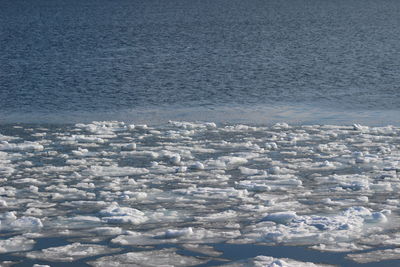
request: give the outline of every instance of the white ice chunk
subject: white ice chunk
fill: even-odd
[[[0,176],[6,176],[4,177],[11,176],[15,171],[16,170],[12,167],[8,166],[1,166],[0,164]]]
[[[257,257],[245,260],[241,260],[223,265],[223,266],[230,267],[243,267],[252,266],[259,267],[257,266],[270,267],[323,267],[332,266],[334,265],[317,264],[309,262],[302,262],[287,258],[280,258],[282,259],[266,256],[257,256]]]
[[[247,175],[253,175],[262,174],[262,171],[258,170],[259,169],[255,169],[247,168],[242,166],[238,168],[242,174]]]
[[[127,144],[121,147],[122,150],[127,151],[132,151],[136,150],[137,145],[135,144],[137,143],[130,143],[132,144]]]
[[[35,241],[22,236],[16,236],[11,238],[7,239],[0,240],[0,253],[4,253],[15,252],[30,250],[32,249],[35,243]]]
[[[6,201],[2,199],[0,199],[0,208],[4,208],[8,206]]]
[[[92,256],[109,253],[113,253],[118,251],[121,249],[110,248],[106,246],[91,244],[74,243],[69,245],[64,246],[47,248],[40,251],[34,251],[26,253],[26,257],[33,259],[37,259],[50,261],[69,262],[75,261],[75,260]]]
[[[183,236],[187,236],[193,234],[193,231],[191,227],[188,227],[188,228],[177,230],[172,229],[168,229],[165,233],[165,237],[168,238],[174,238]]]
[[[285,224],[289,223],[298,216],[296,214],[295,212],[290,212],[290,211],[288,212],[278,212],[269,214],[262,220],[265,221],[272,221],[279,224]]]
[[[100,211],[100,215],[103,216],[102,220],[107,223],[116,224],[140,224],[146,222],[148,219],[142,211],[133,208],[125,207],[120,207],[117,203],[113,203],[112,205]]]
[[[151,232],[144,233],[127,231],[127,235],[120,235],[110,241],[113,243],[123,245],[151,245],[169,243],[211,243],[222,242],[239,237],[242,234],[236,229],[215,229],[193,228],[187,228],[183,229],[170,231],[172,229],[166,229],[165,231],[157,229]],[[166,238],[167,231],[170,235]]]
[[[44,150],[44,146],[37,142],[25,141],[22,143],[10,143],[6,141],[2,141],[1,143],[0,141],[0,150],[7,151],[42,151]]]
[[[69,136],[63,136],[59,137],[60,140],[67,141],[72,141],[80,143],[96,143],[101,144],[105,143],[105,141],[104,139],[97,136],[85,135],[73,135]]]
[[[278,145],[274,142],[267,142],[269,143],[265,143],[264,148],[268,150],[276,150],[278,149]]]
[[[238,184],[236,181],[236,183],[239,188],[246,189],[250,191],[270,191],[271,189],[271,187],[268,182],[262,181],[255,181],[243,180],[245,181],[240,181]]]
[[[384,260],[399,260],[400,258],[400,248],[397,248],[393,249],[385,249],[381,250],[379,249],[369,252],[365,253],[349,254],[346,257],[358,263],[363,263],[378,262]]]
[[[149,173],[149,170],[145,168],[126,167],[110,166],[91,166],[91,168],[86,170],[85,173],[90,175],[97,176],[121,176],[138,175],[145,174]]]
[[[233,156],[222,156],[217,159],[218,160],[212,161],[209,163],[218,167],[231,169],[232,168],[236,166],[242,165],[247,163],[249,161],[245,158]]]
[[[181,255],[176,253],[176,249],[170,248],[172,249],[165,249],[150,251],[134,252],[130,252],[125,254],[103,257],[88,263],[91,265],[97,267],[105,267],[114,266],[118,267],[141,266],[155,267],[164,266],[173,266],[177,267],[182,266],[191,266],[198,265],[204,263],[208,261],[207,259],[201,259],[194,257]]]
[[[96,227],[98,228],[91,229],[90,232],[95,234],[99,236],[102,236],[107,235],[105,236],[119,235],[123,233],[123,232],[122,228],[118,227]]]
[[[28,216],[24,216],[18,219],[17,218],[14,212],[7,212],[7,213],[3,215],[3,219],[0,222],[0,229],[13,230],[32,230],[30,231],[42,229],[43,225],[40,219],[35,217]]]
[[[202,164],[202,163],[198,161],[196,162],[191,165],[190,164],[190,169],[195,170],[204,170],[205,168],[204,164]]]

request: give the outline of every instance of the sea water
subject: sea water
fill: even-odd
[[[158,266],[165,264],[175,266],[269,266],[312,266],[323,264],[375,266],[396,265],[400,257],[399,211],[400,133],[400,76],[398,72],[400,62],[399,3],[395,1],[312,1],[293,0],[267,1],[203,0],[167,1],[103,0],[89,1],[5,0],[0,3],[0,259],[2,265],[30,266],[37,264],[56,266]]]
[[[399,47],[400,39],[399,3],[394,0],[375,1],[369,0],[334,0],[330,1],[308,0],[253,0],[249,1],[223,0],[154,0],[146,1],[124,0],[51,1],[3,0],[0,9],[0,122],[54,122],[59,123],[111,119],[165,122],[171,119],[210,119],[229,122],[244,119],[259,123],[267,123],[281,119],[293,121],[329,121],[340,123],[343,119],[381,124],[392,124],[398,122],[393,112],[398,112],[400,105]]]

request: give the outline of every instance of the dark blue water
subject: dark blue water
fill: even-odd
[[[389,122],[398,123],[397,116],[400,110],[400,2],[396,0],[207,0],[34,0],[1,0],[0,6],[0,122],[35,121],[78,119],[112,119],[143,118],[150,120],[166,110],[183,110],[183,116],[194,120],[199,112],[219,111],[225,115],[224,109],[233,107],[241,110],[231,120],[238,119],[243,111],[253,111],[253,107],[264,111],[248,115],[249,119],[265,116],[265,110],[288,109],[307,110],[312,114],[328,109],[327,114],[317,119],[324,122],[328,116],[341,117],[334,112],[346,111],[356,114],[368,112],[366,121],[374,123],[374,119],[393,117]],[[172,112],[164,118],[178,116]]]

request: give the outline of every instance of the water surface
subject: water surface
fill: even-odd
[[[83,119],[90,120],[116,117],[126,121],[143,111],[145,120],[150,121],[153,113],[163,114],[168,109],[169,117],[162,119],[177,118],[174,109],[185,110],[189,119],[198,117],[199,111],[214,114],[223,121],[225,117],[218,114],[233,106],[237,110],[232,121],[240,120],[241,113],[251,113],[255,123],[260,116],[277,119],[276,115],[270,115],[264,110],[297,109],[307,114],[308,110],[328,110],[334,118],[340,119],[342,111],[348,112],[357,121],[359,113],[368,112],[368,123],[399,114],[400,105],[399,74],[400,61],[399,2],[392,0],[374,1],[370,0],[332,1],[304,0],[239,1],[235,0],[154,0],[146,1],[130,0],[48,1],[4,0],[0,5],[0,122],[43,122],[51,120],[55,122],[80,121],[78,114],[84,114]],[[325,122],[329,119],[310,116],[311,120]],[[387,123],[397,123],[396,118]]]

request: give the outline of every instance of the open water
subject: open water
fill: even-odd
[[[105,119],[163,122],[169,119],[203,120],[211,118],[217,121],[236,121],[243,120],[260,123],[267,123],[275,120],[324,122],[359,121],[372,124],[396,123],[400,105],[400,17],[400,3],[395,0],[374,1],[370,0],[251,0],[247,1],[229,0],[114,0],[65,1],[61,0],[3,0],[0,5],[0,122],[75,122]]]

